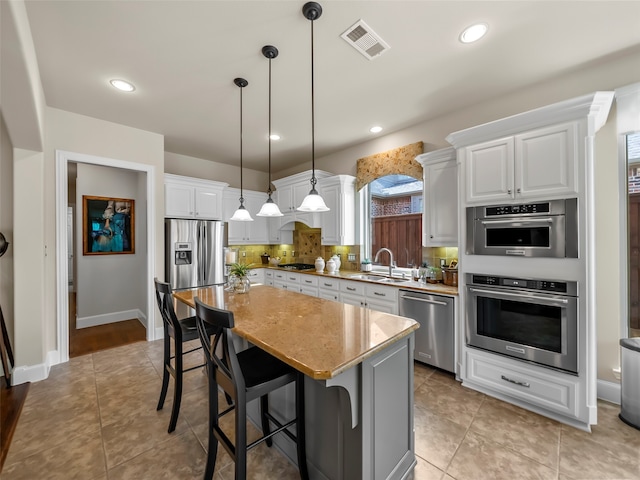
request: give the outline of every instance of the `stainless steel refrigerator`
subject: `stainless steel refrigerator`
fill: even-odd
[[[165,274],[173,289],[185,289],[213,285],[220,285],[225,283],[224,251],[228,241],[227,226],[225,222],[205,220],[175,219],[165,219]]]

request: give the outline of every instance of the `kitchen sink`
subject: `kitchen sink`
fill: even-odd
[[[350,275],[349,278],[356,279],[364,280],[383,283],[401,283],[408,282],[408,279],[398,278],[393,278],[385,276],[380,275],[368,274],[357,274],[353,275]]]
[[[350,275],[349,278],[356,279],[372,281],[380,281],[387,280],[387,278],[383,276],[379,275],[367,274],[353,274],[355,275]]]

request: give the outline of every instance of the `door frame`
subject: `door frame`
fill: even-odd
[[[154,291],[151,280],[154,276],[156,255],[155,246],[155,167],[150,165],[60,150],[56,150],[56,240],[57,244],[56,253],[56,266],[57,282],[56,286],[57,308],[57,345],[58,361],[54,363],[63,363],[69,361],[69,334],[68,273],[67,222],[68,192],[68,162],[105,166],[145,173],[146,179],[147,227],[147,254],[146,291],[147,317],[146,336],[148,342],[156,339],[154,300]]]

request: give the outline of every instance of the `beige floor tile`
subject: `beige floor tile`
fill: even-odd
[[[151,363],[149,362],[145,365],[135,365],[120,367],[111,371],[106,371],[96,372],[96,384],[98,392],[100,396],[111,391],[124,391],[140,382],[154,381],[161,382],[161,378]]]
[[[434,373],[435,369],[419,362],[414,362],[414,389],[416,389],[423,384],[428,377]]]
[[[131,416],[124,418],[119,421],[103,427],[102,431],[107,468],[112,468],[127,461],[144,452],[157,447],[161,444],[168,441],[174,436],[178,436],[189,429],[187,423],[179,417],[175,431],[170,434],[167,433],[170,415],[170,409],[157,412],[153,411]]]
[[[492,441],[488,438],[470,431],[465,438],[447,470],[447,474],[458,480],[510,480],[517,479],[521,480],[534,479],[555,480],[557,476],[557,471],[544,466],[497,443]]]
[[[157,405],[161,388],[161,381],[158,377],[153,379],[139,382],[130,386],[125,390],[109,389],[99,395],[98,400],[100,410],[101,422],[103,427],[119,421],[128,417],[147,413],[156,412]],[[173,394],[173,390],[170,386],[162,411],[170,412],[172,406]]]
[[[443,385],[459,387],[461,386],[460,382],[455,380],[455,374],[442,370],[435,368],[433,374],[428,376],[426,379],[426,383],[438,383]]]
[[[274,448],[269,448],[263,443],[251,450],[248,455],[247,460],[247,480],[299,480],[300,476],[297,467],[290,463],[279,451]],[[233,480],[235,464],[231,463],[219,471],[220,478],[223,480]]]
[[[444,471],[447,467],[465,436],[466,428],[429,411],[415,406],[414,411],[415,439],[415,451],[418,456]]]
[[[82,398],[70,408],[60,408],[55,406],[56,402],[52,400],[50,409],[27,409],[23,410],[12,440],[6,462],[12,463],[43,450],[66,443],[70,439],[79,435],[99,432],[100,426],[97,404],[90,402],[86,405],[82,405]]]
[[[594,433],[590,434],[570,427],[563,426],[560,441],[560,458],[559,469],[561,474],[569,476],[576,480],[584,479],[613,480],[619,480],[623,479],[636,480],[640,479],[640,449],[635,441],[630,439],[628,444],[620,443],[620,437],[627,436],[623,434],[614,434],[610,431],[602,434],[596,433],[596,427],[593,427]]]
[[[541,463],[555,470],[558,468],[559,445],[561,427],[559,423],[505,402],[487,397],[476,414],[470,428],[471,431],[478,433],[517,452]]]
[[[116,467],[109,470],[108,474],[109,480],[142,480],[151,479],[156,480],[160,479],[173,480],[201,480],[204,472],[206,455],[192,431],[188,430],[181,434],[171,437],[168,441],[161,443],[155,447]]]
[[[100,431],[66,439],[64,443],[48,449],[45,445],[31,455],[16,463],[5,464],[1,477],[5,480],[27,480],[40,479],[55,480],[88,479],[100,478],[106,471]]]
[[[420,457],[418,456],[416,457],[417,463],[414,472],[413,480],[440,480],[444,477],[444,472]]]
[[[426,409],[447,419],[466,427],[470,425],[481,404],[484,399],[484,394],[463,387],[458,383],[448,385],[439,381],[432,381],[431,378],[438,372],[434,372],[415,392],[414,399],[416,405]]]

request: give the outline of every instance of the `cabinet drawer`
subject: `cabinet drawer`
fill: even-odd
[[[367,298],[374,299],[380,301],[386,301],[396,303],[398,294],[398,289],[394,287],[375,285],[377,284],[366,284],[365,291]]]
[[[312,275],[308,275],[304,274],[300,276],[300,285],[303,286],[314,287],[318,287],[318,277]]]
[[[339,300],[339,296],[337,292],[337,291],[325,289],[320,288],[318,292],[318,296],[323,299],[337,301]]]
[[[338,291],[340,286],[340,283],[338,279],[334,278],[329,278],[319,277],[318,284],[318,286],[322,289]]]
[[[302,285],[300,287],[300,293],[302,293],[309,296],[318,297],[319,291],[317,287]]]
[[[468,350],[467,355],[467,380],[496,391],[520,399],[529,403],[573,417],[577,417],[576,392],[578,384],[578,379],[561,373],[556,373],[551,370],[547,373],[540,368],[534,366],[528,367],[524,364],[520,366],[511,361],[482,352]]]
[[[300,278],[299,274],[287,272],[285,275],[285,280],[290,284],[297,284],[300,282]]]
[[[267,269],[265,271],[265,277],[273,280],[275,271]]]
[[[273,277],[274,281],[283,282],[287,281],[287,276],[286,272],[276,271],[275,271],[273,275]]]
[[[360,282],[342,281],[340,284],[340,291],[352,295],[364,295],[365,289],[365,284]]]

